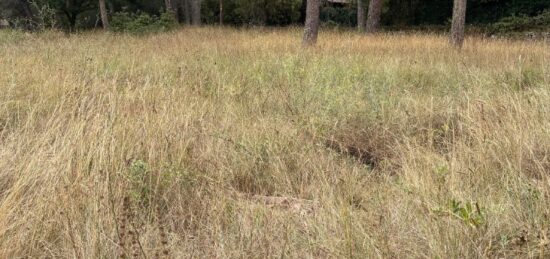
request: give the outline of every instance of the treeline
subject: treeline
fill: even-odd
[[[111,18],[126,20],[140,19],[137,23],[152,23],[160,20],[163,13],[169,12],[176,22],[183,24],[221,24],[238,26],[249,25],[272,26],[284,26],[303,23],[305,19],[306,0],[0,0],[0,20],[10,21],[11,26],[29,29],[48,27],[64,28],[70,30],[79,30],[100,27]],[[400,27],[426,25],[449,25],[454,2],[450,0],[382,0],[380,11],[380,23],[384,26]],[[539,15],[550,7],[550,0],[469,0],[466,23],[484,25],[498,22],[507,17],[530,17]],[[361,18],[367,15],[368,8],[371,4],[369,0],[320,0],[320,22],[328,25],[353,27],[365,21]]]

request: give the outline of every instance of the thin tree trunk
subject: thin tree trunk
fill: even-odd
[[[67,17],[69,24],[69,32],[73,32],[76,31],[76,22],[79,12],[74,12],[73,8],[71,8],[71,2],[70,0],[66,0],[65,2],[65,6],[62,10],[62,11]]]
[[[64,12],[66,16],[69,23],[69,32],[74,32],[76,30],[76,26],[77,14],[72,13],[65,10],[62,12]]]
[[[99,0],[99,6],[101,19],[103,28],[106,29],[110,28],[109,27],[109,23],[107,10],[105,2],[105,0]]]
[[[185,23],[187,24],[191,24],[191,6],[190,1],[192,0],[183,0],[183,7]]]
[[[178,18],[177,9],[175,5],[173,4],[172,0],[164,0],[165,4],[166,12],[171,12],[176,20],[177,22]]]
[[[26,20],[26,26],[25,24],[26,29],[30,30],[34,29],[32,25],[35,18],[34,14],[31,8],[30,3],[26,0],[19,0],[19,2],[21,5],[23,9],[25,16]]]
[[[178,23],[180,23],[180,12],[181,0],[172,0],[172,6],[175,18]]]
[[[366,24],[366,32],[369,33],[375,33],[379,30],[381,17],[383,2],[383,0],[371,0],[369,5],[368,12],[368,16]]]
[[[20,2],[25,14],[26,18],[30,20],[34,18],[33,12],[32,12],[30,4],[27,0],[22,0],[18,1]]]
[[[201,25],[201,0],[190,0],[191,2],[191,21],[193,25]]]
[[[366,9],[364,3],[365,0],[357,0],[357,27],[359,31],[364,31],[366,26]]]
[[[223,0],[219,0],[219,25],[222,26],[223,24],[223,17],[224,19],[223,12]]]
[[[307,0],[306,14],[305,27],[303,39],[303,45],[306,46],[315,45],[317,41],[319,27],[320,21],[320,0]]]
[[[453,13],[451,31],[450,40],[450,44],[458,48],[462,47],[464,41],[465,31],[465,22],[466,14],[467,0],[454,0]]]

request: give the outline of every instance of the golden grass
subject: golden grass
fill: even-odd
[[[314,258],[369,257],[403,258],[549,257],[550,253],[550,51],[548,43],[468,39],[462,53],[449,48],[446,37],[435,35],[382,35],[365,37],[349,32],[322,32],[317,48],[300,48],[300,29],[244,30],[209,28],[190,28],[171,33],[137,37],[99,33],[88,33],[68,36],[53,32],[35,35],[0,31],[0,257],[100,258],[139,257],[263,258],[268,257]],[[357,158],[359,152],[376,158],[376,164]]]

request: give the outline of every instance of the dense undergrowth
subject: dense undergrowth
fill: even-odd
[[[497,40],[468,39],[462,52],[449,48],[445,37],[434,35],[379,35],[366,37],[346,32],[323,32],[317,48],[301,49],[299,30],[242,30],[211,28],[192,28],[140,37],[105,33],[86,33],[70,36],[54,33],[0,35],[0,257],[111,258],[123,255],[130,257],[218,258],[421,257],[437,258],[518,257],[547,257],[550,253],[550,66],[550,52],[547,43]]]

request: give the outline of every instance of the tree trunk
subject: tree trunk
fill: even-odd
[[[74,11],[71,5],[71,1],[70,0],[66,0],[64,8],[61,9],[63,13],[67,16],[67,19],[69,23],[69,32],[74,32],[76,29],[76,23],[77,17],[79,13]]]
[[[223,0],[219,0],[219,22],[220,26],[223,25],[223,17],[224,19],[223,12]]]
[[[35,17],[29,2],[26,0],[19,0],[18,2],[21,6],[23,10],[26,20],[27,20],[25,24],[25,28],[29,30],[33,30],[34,29],[32,25],[34,23]]]
[[[20,0],[19,2],[21,5],[25,14],[25,17],[30,20],[34,19],[34,15],[31,8],[30,3],[26,0]]]
[[[105,0],[99,0],[99,6],[101,19],[103,28],[106,29],[110,28],[109,27],[109,22],[108,17],[107,10],[105,2]]]
[[[67,17],[67,19],[69,23],[69,32],[74,32],[76,29],[76,24],[77,16],[78,14],[67,12],[69,11],[64,11],[64,12]]]
[[[306,46],[315,45],[317,41],[319,27],[320,19],[320,0],[307,0],[306,14],[305,27],[303,39],[303,45]]]
[[[192,0],[183,0],[182,4],[183,6],[183,10],[184,14],[185,24],[191,24],[191,6],[190,1]]]
[[[201,25],[201,0],[190,0],[191,2],[191,21],[193,25]]]
[[[164,0],[166,11],[167,12],[169,12],[173,14],[177,22],[178,19],[177,8],[173,1],[171,0]]]
[[[365,0],[357,0],[357,27],[359,31],[364,31],[366,26],[366,11],[364,3]]]
[[[380,26],[381,14],[382,12],[383,0],[371,0],[369,5],[368,12],[368,16],[366,26],[366,32],[369,33],[376,33],[378,30]]]
[[[458,48],[462,47],[464,41],[465,29],[465,22],[466,14],[467,0],[454,0],[453,13],[451,31],[450,40],[450,44]]]

